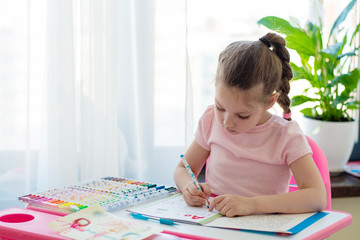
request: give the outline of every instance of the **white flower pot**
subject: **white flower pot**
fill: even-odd
[[[355,137],[356,121],[346,122],[332,122],[317,120],[309,118],[303,117],[299,123],[303,130],[305,134],[313,139],[320,147],[323,151],[327,159],[330,173],[333,175],[339,174],[339,173],[344,171],[344,167],[348,161],[352,152],[354,144]]]

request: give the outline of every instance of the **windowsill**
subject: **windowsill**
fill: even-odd
[[[332,176],[330,177],[331,185],[331,192],[332,198],[351,197],[360,196],[360,179],[345,172],[344,172],[337,176]]]

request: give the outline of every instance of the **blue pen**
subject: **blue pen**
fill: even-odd
[[[198,190],[202,191],[201,187],[200,187],[199,183],[196,178],[185,158],[183,154],[180,156],[183,163],[193,182],[198,189]],[[209,204],[207,200],[206,199],[206,204],[207,208],[209,208]]]
[[[170,225],[174,225],[177,224],[173,221],[166,219],[161,218],[149,217],[143,215],[139,213],[131,213],[132,216],[137,219],[144,220],[154,220],[158,221],[162,224]]]

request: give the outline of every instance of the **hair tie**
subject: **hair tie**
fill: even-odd
[[[265,36],[262,37],[258,39],[262,42],[269,48],[271,47],[271,44]]]
[[[291,112],[287,113],[284,112],[283,114],[283,118],[286,119],[291,119]]]

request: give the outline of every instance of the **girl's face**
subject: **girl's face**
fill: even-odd
[[[220,81],[216,83],[215,104],[215,115],[217,120],[230,134],[234,135],[247,132],[256,126],[264,123],[272,116],[267,110],[273,106],[277,99],[278,94],[273,94],[267,104],[261,101],[263,92],[262,85],[255,86],[249,90],[241,90],[235,87],[229,87],[225,85]]]

